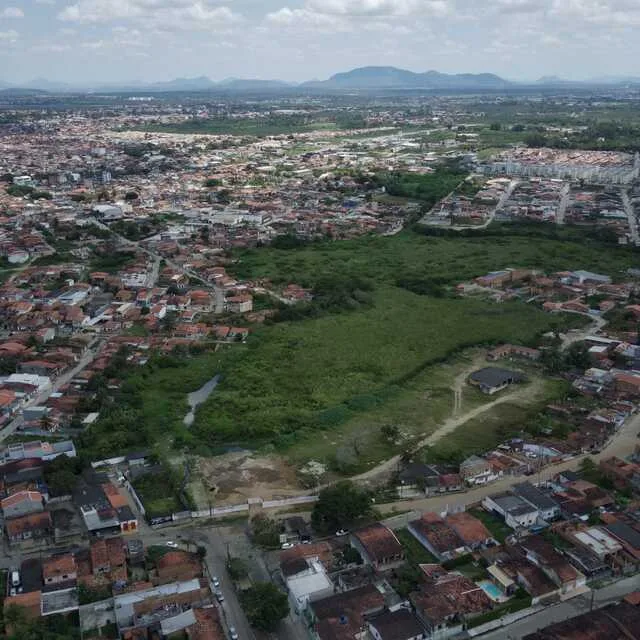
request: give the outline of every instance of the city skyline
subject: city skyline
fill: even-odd
[[[10,0],[0,11],[0,80],[16,84],[38,77],[73,83],[162,81],[177,77],[207,76],[216,81],[229,77],[276,79],[293,82],[327,78],[337,72],[368,65],[391,65],[421,72],[433,69],[447,73],[495,73],[508,79],[526,81],[550,74],[578,80],[608,75],[638,75],[633,61],[640,52],[640,43],[632,36],[640,21],[640,5],[632,0],[490,0],[481,4],[470,0],[217,0]]]

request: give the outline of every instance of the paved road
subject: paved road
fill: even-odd
[[[98,340],[98,343],[90,347],[75,367],[57,378],[50,389],[40,394],[25,404],[23,408],[34,406],[38,406],[46,402],[52,393],[56,392],[62,387],[67,384],[79,373],[92,363],[104,344],[104,340]],[[24,420],[21,414],[0,431],[0,442],[7,438],[23,425]]]
[[[477,637],[483,640],[512,640],[519,639],[548,625],[568,619],[587,612],[591,606],[591,592],[549,607],[528,617],[504,627]],[[593,607],[599,608],[611,603],[619,601],[626,595],[639,587],[640,579],[637,575],[612,584],[599,590],[592,592],[594,600]]]
[[[400,501],[378,506],[383,513],[392,513],[393,509],[411,510],[420,512],[429,511],[441,512],[449,509],[458,508],[481,501],[490,494],[508,490],[513,484],[523,481],[523,476],[506,476],[492,483],[459,493],[407,501]],[[628,419],[600,453],[591,456],[595,462],[614,456],[625,457],[629,455],[640,442],[638,438],[640,431],[640,413]],[[588,456],[584,454],[575,457],[570,460],[546,466],[535,477],[535,481],[544,482],[561,471],[577,469],[581,461]],[[415,512],[398,517],[398,529],[411,519],[416,517]]]
[[[638,220],[635,213],[634,208],[631,202],[627,190],[622,190],[622,201],[627,215],[630,232],[631,240],[634,245],[640,245],[640,235],[638,229]]]

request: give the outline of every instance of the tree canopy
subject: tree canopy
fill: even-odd
[[[289,604],[287,596],[272,583],[257,583],[240,594],[240,601],[250,623],[254,627],[263,631],[274,632],[279,622],[289,614]]]
[[[349,481],[343,481],[322,490],[312,513],[312,524],[315,530],[322,532],[332,532],[352,525],[371,512],[371,501],[368,492],[361,489]]]

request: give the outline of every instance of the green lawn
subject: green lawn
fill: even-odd
[[[406,559],[408,563],[413,565],[438,563],[438,560],[410,533],[408,529],[404,528],[394,532],[404,548]]]
[[[476,508],[469,511],[470,514],[481,520],[486,527],[495,539],[502,544],[507,537],[511,535],[513,531],[504,521],[481,508]]]

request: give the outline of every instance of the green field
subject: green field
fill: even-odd
[[[550,401],[565,398],[571,387],[564,380],[546,379],[537,394],[532,393],[523,403],[507,402],[497,405],[479,416],[468,421],[451,433],[445,436],[434,446],[423,451],[423,458],[428,462],[460,462],[472,454],[480,454],[496,446],[508,438],[520,435],[525,424],[535,418]]]
[[[512,231],[499,227],[489,235],[439,237],[425,236],[409,231],[390,237],[370,236],[353,240],[320,243],[297,249],[260,248],[236,253],[235,257],[238,261],[233,267],[234,274],[241,278],[268,277],[275,283],[295,282],[304,286],[313,286],[320,277],[369,278],[378,283],[395,283],[398,279],[411,277],[435,279],[455,283],[499,269],[511,266],[538,268],[549,271],[584,269],[603,272],[619,277],[623,271],[637,263],[640,254],[621,247],[604,245],[596,240],[569,230],[537,229],[526,226],[513,225]]]
[[[585,238],[581,241],[519,235],[517,228],[512,235],[471,237],[430,237],[407,231],[391,238],[367,237],[351,241],[320,243],[289,250],[269,248],[238,253],[232,269],[239,277],[268,277],[277,283],[296,282],[313,288],[318,282],[369,282],[368,302],[346,310],[328,307],[314,317],[257,328],[246,345],[232,345],[220,351],[192,357],[154,357],[148,366],[129,372],[115,402],[101,406],[101,419],[82,436],[84,453],[98,457],[156,444],[212,455],[231,443],[252,447],[269,445],[285,452],[295,464],[315,456],[332,464],[341,445],[362,447],[354,466],[362,469],[399,451],[399,447],[432,432],[450,414],[452,402],[451,382],[464,362],[455,360],[466,347],[505,341],[533,344],[541,333],[583,322],[577,315],[561,316],[545,314],[533,306],[515,302],[499,304],[450,296],[440,288],[436,297],[416,294],[394,285],[407,276],[413,282],[436,282],[441,287],[506,266],[546,266],[548,270],[585,268],[618,276],[636,260],[633,252]],[[186,409],[186,395],[220,372],[224,379],[206,403],[199,408],[191,430],[181,424]],[[500,435],[499,425],[482,433],[482,423],[469,425],[469,438],[456,432],[441,444],[476,449]],[[406,443],[387,443],[379,436],[382,425],[397,424]],[[463,411],[485,400],[465,391]]]

